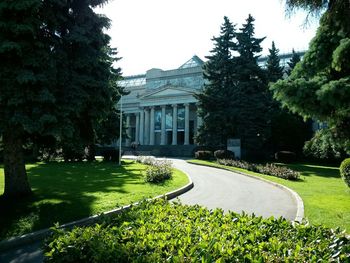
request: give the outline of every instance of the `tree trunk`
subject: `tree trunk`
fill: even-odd
[[[4,198],[10,198],[19,197],[29,195],[32,193],[28,180],[25,167],[22,144],[22,138],[21,133],[14,129],[5,131],[3,135],[4,155],[4,165],[5,179]]]

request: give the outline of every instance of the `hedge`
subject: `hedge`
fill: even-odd
[[[45,243],[45,261],[50,262],[321,262],[345,262],[350,255],[350,240],[339,230],[333,230],[320,226],[312,226],[305,224],[294,224],[282,218],[272,218],[265,219],[253,215],[239,214],[232,212],[224,214],[223,210],[217,209],[213,211],[199,206],[190,206],[167,202],[163,200],[145,202],[111,219],[106,219],[98,224],[84,228],[77,228],[67,232],[56,229],[54,235]]]

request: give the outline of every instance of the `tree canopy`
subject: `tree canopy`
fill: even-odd
[[[328,131],[332,133],[331,138],[336,139],[349,154],[350,152],[350,69],[349,63],[350,51],[350,1],[335,1],[328,1],[327,11],[321,16],[320,25],[314,38],[310,43],[309,49],[304,56],[303,60],[295,66],[291,74],[287,79],[279,81],[271,87],[275,98],[292,111],[304,117],[327,123]]]
[[[98,123],[107,118],[119,98],[120,89],[115,82],[120,76],[120,69],[114,69],[112,65],[116,60],[116,51],[109,46],[110,37],[102,31],[109,26],[109,21],[106,17],[96,14],[93,8],[106,2],[105,0],[77,0],[64,2],[57,0],[39,0],[17,1],[5,0],[0,2],[0,113],[1,117],[0,126],[0,136],[2,136],[4,149],[5,187],[4,196],[12,196],[25,195],[31,192],[25,170],[23,155],[23,146],[27,140],[64,144],[70,140],[77,142],[84,141],[87,145],[93,142],[95,133],[94,129]],[[51,140],[42,140],[43,136]]]

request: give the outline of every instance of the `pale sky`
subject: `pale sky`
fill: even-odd
[[[107,32],[112,38],[112,47],[116,47],[122,60],[117,63],[121,67],[124,76],[143,74],[150,68],[174,69],[179,67],[194,55],[199,56],[203,61],[213,47],[212,36],[218,36],[224,15],[228,17],[233,24],[237,24],[237,30],[248,16],[249,12],[255,19],[255,37],[267,37],[262,44],[263,50],[262,55],[266,54],[271,46],[271,42],[275,41],[276,47],[280,49],[280,53],[290,52],[293,48],[298,51],[307,49],[309,41],[314,37],[319,20],[314,18],[308,26],[304,25],[306,13],[301,11],[288,18],[285,13],[284,1],[278,0],[190,0],[113,0],[96,12],[104,14],[112,20],[112,26]]]

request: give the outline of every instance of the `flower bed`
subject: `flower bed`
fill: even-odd
[[[247,170],[254,172],[260,173],[277,177],[284,179],[293,180],[298,180],[300,176],[300,174],[299,173],[288,168],[282,166],[278,166],[274,164],[269,163],[264,165],[262,165],[251,163],[245,161],[226,159],[218,159],[217,162],[222,165],[235,167]]]
[[[167,180],[172,178],[173,169],[172,166],[172,162],[168,160],[157,160],[156,158],[149,156],[140,156],[137,158],[137,162],[139,162],[148,165],[146,172],[145,181],[151,183],[161,183]]]

